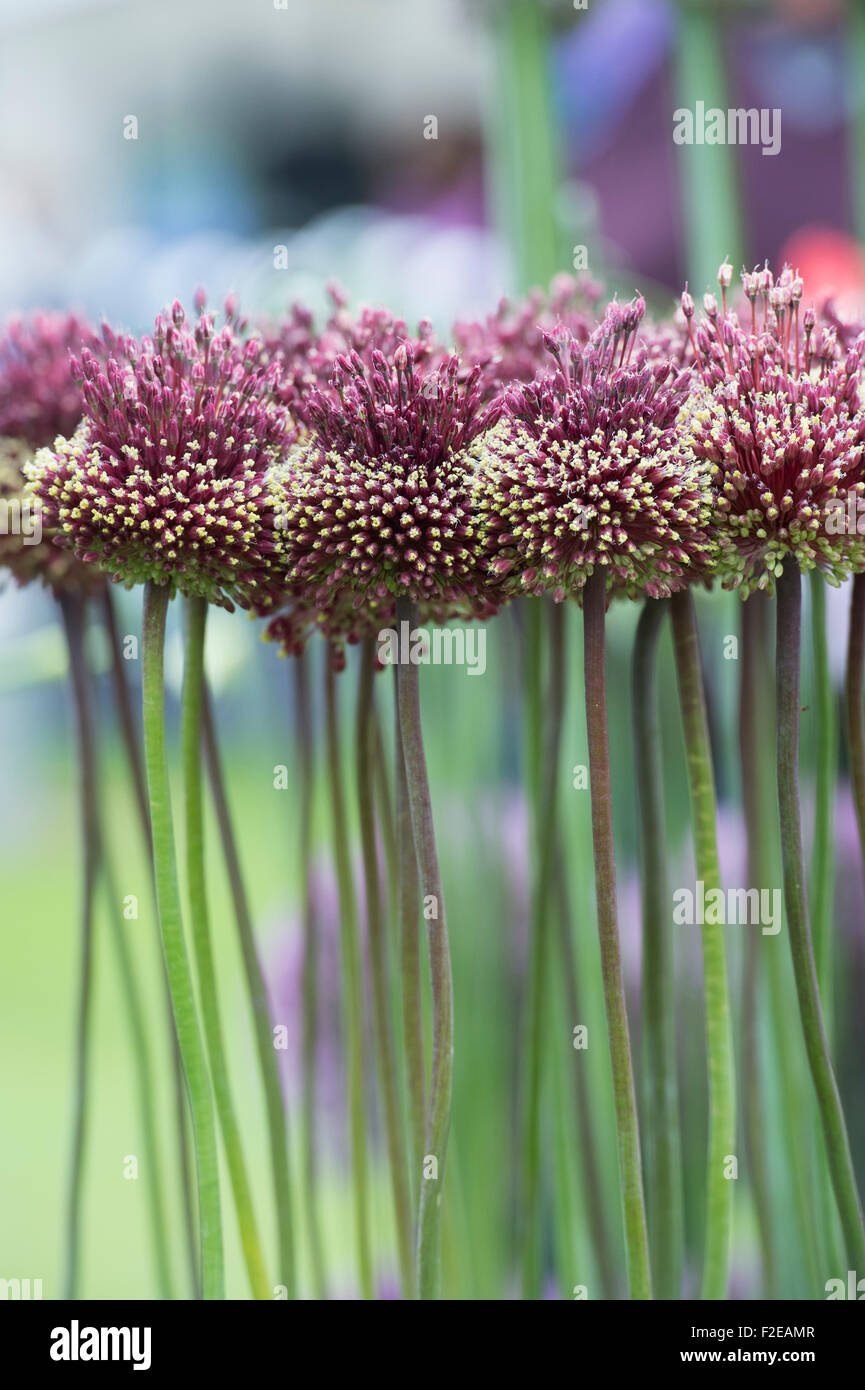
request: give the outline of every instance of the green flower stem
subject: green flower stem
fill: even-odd
[[[83,875],[81,888],[80,943],[81,953],[76,1032],[73,1132],[66,1228],[66,1264],[64,1297],[70,1300],[79,1297],[84,1162],[87,1134],[92,999],[94,966],[93,937],[94,902],[99,864],[99,833],[95,743],[85,651],[85,609],[83,600],[76,596],[61,593],[58,597],[67,644],[74,699],[79,754],[80,804],[83,857]]]
[[[374,724],[372,718],[375,671],[375,640],[367,637],[362,644],[358,691],[356,736],[358,800],[367,908],[367,929],[375,1024],[375,1036],[396,1226],[398,1264],[404,1297],[414,1297],[414,1276],[412,1254],[412,1226],[407,1154],[400,1094],[400,1078],[394,1036],[384,905],[382,899],[376,831],[375,800]]]
[[[865,590],[865,573],[853,577],[852,586],[845,687],[845,704],[847,743],[853,799],[863,860],[865,865],[865,703]]]
[[[768,643],[766,595],[758,592],[742,605],[739,710],[739,745],[744,819],[747,839],[748,887],[762,889],[772,883],[771,858],[767,832],[766,757],[771,738],[767,723],[765,664]],[[759,996],[763,972],[762,935],[752,931],[747,938],[742,987],[743,1043],[743,1113],[751,1186],[761,1246],[765,1297],[777,1297],[777,1261],[764,1123],[767,1104],[764,1059],[760,1049]]]
[[[314,1295],[319,1302],[327,1297],[317,1179],[319,1167],[317,1105],[318,1002],[319,986],[318,937],[313,896],[312,871],[312,844],[314,791],[313,736],[308,673],[309,658],[304,653],[293,661],[296,742],[300,775],[299,833],[300,867],[303,901],[303,998],[304,1002],[302,1056],[303,1136],[303,1188]]]
[[[584,671],[596,895],[604,993],[611,1057],[618,1143],[619,1170],[622,1193],[628,1281],[631,1298],[644,1300],[653,1297],[641,1165],[639,1129],[621,960],[617,915],[611,781],[606,694],[605,618],[606,608],[606,573],[601,566],[589,578],[584,589]]]
[[[104,592],[102,603],[103,620],[111,659],[111,678],[119,726],[132,784],[143,839],[152,871],[153,849],[144,765],[130,691],[126,677],[124,659],[112,593],[109,585]],[[195,1208],[190,1156],[184,1075],[171,1006],[169,982],[163,965],[161,973],[167,1017],[171,1031],[175,1127],[183,1216],[186,1255],[191,1284],[196,1298],[200,1297]]]
[[[437,1171],[424,1172],[420,1193],[417,1234],[417,1292],[422,1301],[440,1296],[441,1270],[441,1211],[453,1083],[454,1031],[453,982],[444,895],[440,875],[422,731],[418,671],[414,662],[398,666],[398,706],[412,827],[426,920],[432,1003],[432,1064],[425,1141],[425,1168],[435,1158]],[[417,604],[401,597],[397,602],[397,626],[406,621],[413,632],[418,624]]]
[[[360,1295],[365,1300],[373,1298],[373,1275],[370,1233],[368,1161],[366,1127],[367,1111],[365,1090],[364,991],[363,964],[349,845],[349,831],[342,777],[342,761],[336,677],[329,650],[325,662],[325,691],[326,729],[334,860],[340,907],[343,1033],[348,1100],[357,1259]]]
[[[541,1100],[545,1023],[549,1016],[548,981],[548,943],[551,893],[554,885],[554,855],[557,836],[557,790],[560,773],[560,753],[565,701],[565,605],[548,601],[543,608],[549,620],[550,676],[548,698],[543,708],[543,727],[546,733],[546,746],[536,759],[532,754],[531,782],[536,791],[533,825],[535,844],[535,875],[528,968],[527,1047],[524,1135],[522,1213],[523,1249],[522,1292],[524,1300],[539,1300],[542,1291],[541,1248]]]
[[[838,735],[835,696],[830,668],[827,623],[827,585],[821,573],[815,569],[810,576],[812,635],[815,688],[815,722],[817,734],[816,766],[815,817],[810,903],[816,964],[827,1037],[831,1040],[833,1011],[832,1004],[834,866],[834,813],[838,748]]]
[[[411,1144],[412,1194],[413,1209],[417,1210],[423,1163],[426,1110],[427,1106],[420,939],[420,884],[414,845],[409,794],[403,752],[398,698],[395,703],[396,835],[398,850],[398,896],[404,1044],[409,1104],[409,1127]],[[395,667],[395,680],[398,686],[398,669]]]
[[[800,813],[798,765],[800,701],[801,579],[796,563],[789,559],[777,584],[777,640],[776,655],[778,794],[786,908],[795,980],[806,1049],[820,1111],[827,1156],[848,1256],[853,1269],[865,1268],[865,1230],[842,1107],[825,1034],[808,916]]]
[[[704,924],[701,928],[702,937],[709,1095],[709,1124],[702,1298],[720,1299],[726,1296],[730,1249],[733,1183],[724,1173],[728,1159],[736,1153],[736,1107],[733,1042],[724,937],[722,926]],[[689,780],[695,859],[698,879],[704,883],[706,892],[722,889],[717,843],[715,787],[692,592],[686,589],[671,598],[674,647]]]
[[[585,1068],[577,1064],[575,1085],[576,1105],[576,1140],[580,1148],[585,1186],[586,1214],[604,1299],[615,1300],[617,1296],[614,1246],[605,1208],[596,1116],[593,1111],[589,1082]],[[559,929],[565,998],[571,1024],[584,1017],[577,986],[578,970],[573,941],[573,917],[566,864],[559,830],[555,851],[555,874]]]
[[[143,726],[158,905],[163,946],[192,1119],[200,1217],[202,1290],[205,1300],[224,1298],[223,1252],[215,1117],[206,1060],[198,1024],[191,973],[184,940],[174,841],[164,723],[164,641],[169,592],[168,585],[145,585],[142,639],[143,669]]]
[[[205,862],[201,764],[202,716],[204,682],[204,653],[207,604],[204,599],[191,599],[185,604],[186,632],[181,728],[185,800],[186,856],[190,916],[204,1030],[215,1102],[227,1161],[247,1273],[254,1298],[265,1301],[272,1295],[255,1220],[253,1203],[230,1086],[218,999],[218,991],[210,937]]]
[[[103,841],[100,855],[102,880],[111,928],[112,941],[116,952],[136,1071],[142,1142],[145,1156],[144,1165],[151,1215],[151,1233],[161,1299],[174,1299],[174,1291],[168,1235],[166,1206],[163,1198],[159,1151],[157,1109],[145,1010],[139,989],[133,960],[124,930],[124,923],[120,910],[121,899]]]
[[[291,1183],[286,1113],[276,1053],[273,1044],[273,1023],[264,976],[256,944],[251,912],[244,882],[223,773],[210,694],[205,685],[202,714],[203,744],[213,803],[228,879],[251,1007],[255,1040],[265,1099],[277,1226],[278,1256],[277,1281],[285,1287],[289,1300],[297,1297],[297,1285]]]
[[[645,1142],[648,1216],[651,1241],[653,1282],[656,1296],[665,1300],[680,1299],[683,1262],[683,1194],[675,1032],[674,963],[666,864],[663,762],[657,700],[657,646],[667,608],[667,603],[647,598],[638,623],[633,656],[632,684],[635,761],[640,824],[642,902],[642,989],[646,1075],[645,1104]]]

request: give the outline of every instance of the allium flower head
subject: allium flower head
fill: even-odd
[[[36,502],[25,493],[24,466],[38,447],[50,444],[58,434],[71,433],[79,422],[83,408],[81,392],[72,372],[71,355],[87,345],[95,349],[100,342],[90,326],[74,315],[48,312],[11,320],[0,334],[0,499],[4,522],[0,536],[0,566],[10,572],[20,586],[38,579],[56,591],[63,589],[84,593],[96,592],[105,586],[105,577],[55,547],[43,517],[36,517]]]
[[[73,375],[70,357],[88,347],[98,351],[99,340],[95,330],[74,315],[44,312],[9,321],[0,335],[0,437],[23,441],[32,449],[51,444],[57,435],[70,435],[75,429],[82,415],[81,391]]]
[[[849,492],[857,499],[865,493],[862,477],[865,422],[860,387],[865,336],[840,351],[834,327],[818,327],[813,309],[800,314],[803,281],[786,267],[776,283],[768,267],[741,276],[747,302],[745,328],[725,304],[720,312],[711,297],[696,332],[689,312],[689,331],[703,385],[695,390],[686,433],[697,456],[717,467],[715,522],[719,545],[718,571],[726,587],[741,588],[745,596],[757,588],[772,591],[785,557],[792,556],[802,570],[820,568],[830,580],[839,581],[863,560],[863,541],[836,526],[838,512],[845,509]]]
[[[279,367],[262,363],[261,343],[239,339],[231,304],[226,324],[217,332],[212,317],[202,314],[192,326],[178,302],[167,316],[158,316],[152,338],[113,340],[106,361],[85,349],[76,365],[82,384],[85,417],[74,435],[40,451],[26,471],[48,521],[81,560],[96,563],[127,586],[150,580],[230,608],[231,601],[263,607],[278,591],[273,564],[273,516],[263,479],[267,469],[279,458],[291,435],[290,416],[272,397]]]
[[[602,321],[585,343],[565,333],[546,336],[552,369],[529,384],[506,392],[502,418],[478,443],[478,507],[489,564],[513,589],[538,595],[552,589],[557,600],[580,591],[597,565],[607,570],[610,590],[662,597],[700,576],[712,553],[708,525],[712,468],[698,463],[679,438],[677,423],[687,396],[690,373],[650,354],[636,338],[645,307],[641,298],[624,305],[610,304]]]
[[[360,601],[401,595],[422,602],[484,605],[488,586],[479,563],[471,505],[472,465],[466,449],[487,421],[478,397],[479,368],[461,381],[459,359],[448,355],[435,365],[429,358],[429,342],[403,339],[386,351],[370,345],[363,355],[355,349],[336,357],[330,387],[312,387],[306,404],[308,428],[272,475],[280,551],[286,571],[286,588],[297,587],[318,605],[326,607],[341,590],[351,590]]]

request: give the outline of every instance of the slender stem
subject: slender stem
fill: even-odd
[[[417,1290],[421,1300],[436,1299],[440,1294],[441,1251],[440,1246],[441,1210],[453,1082],[454,1033],[452,972],[445,905],[439,867],[422,731],[417,665],[409,663],[398,665],[398,707],[413,832],[427,931],[432,1003],[432,1063],[425,1140],[424,1168],[420,1191],[417,1234]],[[397,602],[397,626],[406,621],[413,632],[417,626],[418,616],[416,603],[400,597]]]
[[[182,1056],[192,1118],[200,1214],[202,1287],[204,1299],[221,1299],[224,1295],[223,1257],[216,1126],[206,1061],[196,1011],[192,979],[184,939],[174,840],[164,722],[164,641],[169,592],[168,586],[145,585],[142,639],[143,663],[143,727],[158,904],[165,960],[170,984],[175,1023]]]
[[[297,1291],[290,1168],[287,1135],[287,1119],[276,1054],[273,1044],[273,1022],[234,832],[219,751],[211,698],[205,685],[202,716],[204,754],[210,781],[213,802],[226,868],[251,1007],[256,1046],[264,1091],[277,1222],[278,1254],[278,1282],[286,1288],[288,1299],[295,1299]]]
[[[709,1123],[702,1295],[706,1300],[725,1297],[729,1264],[733,1187],[727,1164],[735,1157],[736,1109],[732,1029],[723,926],[705,923],[701,926],[703,961],[709,1096]],[[693,598],[688,589],[671,598],[674,647],[690,789],[692,825],[697,876],[704,884],[706,893],[722,890],[717,842],[715,785]]]
[[[107,585],[102,602],[103,619],[111,657],[111,678],[120,731],[132,782],[142,835],[152,870],[153,851],[144,764],[133,706],[125,671],[125,663],[111,588]],[[170,988],[164,965],[161,974],[167,1016],[170,1024],[174,1090],[174,1107],[178,1165],[180,1173],[186,1255],[191,1282],[196,1298],[200,1297],[200,1281],[197,1252],[195,1206],[190,1159],[184,1078],[179,1046],[171,1008]]]
[[[404,1045],[409,1099],[409,1126],[411,1142],[412,1202],[417,1210],[422,1172],[427,1101],[420,942],[420,883],[412,829],[410,801],[403,752],[398,698],[395,702],[396,835],[398,850],[398,896]],[[395,681],[398,686],[398,669],[395,667]]]
[[[540,1299],[542,1278],[541,1263],[541,1100],[544,1024],[550,1012],[547,994],[550,900],[554,882],[554,854],[557,836],[557,790],[560,773],[560,752],[565,702],[565,611],[562,603],[548,602],[544,605],[549,621],[550,678],[548,696],[543,713],[546,742],[538,775],[530,778],[537,792],[533,821],[535,837],[535,879],[530,943],[529,990],[527,1017],[527,1067],[523,1170],[523,1299]]]
[[[863,861],[865,865],[865,702],[865,607],[865,573],[854,576],[852,586],[845,687],[845,702],[847,745],[853,798]]]
[[[359,934],[353,877],[349,853],[349,833],[342,776],[342,758],[335,672],[328,652],[325,664],[326,727],[334,858],[340,907],[340,933],[342,968],[343,1037],[348,1100],[358,1275],[361,1298],[373,1298],[373,1277],[370,1232],[368,1162],[366,1124],[363,960]]]
[[[815,956],[827,1037],[831,1040],[832,1004],[832,921],[834,889],[834,813],[838,736],[835,695],[830,667],[827,622],[827,584],[818,569],[810,575],[811,609],[815,691],[815,720],[817,736],[814,840],[811,870],[811,907]]]
[[[300,776],[299,843],[303,909],[303,996],[304,1002],[302,1056],[304,1134],[303,1155],[303,1186],[313,1284],[316,1299],[322,1300],[327,1297],[317,1183],[318,1164],[317,1101],[318,1009],[318,938],[312,879],[312,828],[314,780],[313,757],[313,735],[308,676],[309,656],[301,655],[293,661],[295,708],[295,733]]]
[[[587,1218],[604,1299],[613,1300],[617,1297],[613,1241],[605,1209],[596,1119],[593,1113],[588,1076],[584,1067],[578,1064],[575,1080],[577,1140],[580,1148],[586,1191]],[[566,999],[571,1025],[584,1017],[577,986],[578,972],[573,940],[572,911],[564,853],[559,830],[555,851],[555,883],[558,909],[557,913]]]
[[[778,793],[786,907],[795,980],[805,1043],[821,1116],[828,1161],[849,1260],[853,1269],[865,1268],[865,1230],[842,1107],[825,1034],[808,916],[801,826],[798,765],[800,697],[799,690],[801,623],[801,578],[795,563],[788,559],[777,585],[777,641],[776,654]]]
[[[80,945],[81,953],[76,1033],[73,1137],[68,1196],[65,1295],[67,1299],[77,1299],[80,1277],[84,1162],[87,1133],[92,992],[93,988],[93,916],[99,857],[98,792],[96,774],[94,731],[85,653],[85,609],[83,599],[61,592],[58,597],[67,643],[74,700],[79,754],[79,793],[83,854],[83,874],[81,888]]]
[[[210,936],[205,860],[201,764],[202,718],[204,679],[204,653],[207,604],[204,599],[191,599],[185,604],[186,634],[182,710],[182,746],[185,799],[186,853],[189,907],[205,1040],[215,1102],[226,1156],[247,1273],[254,1298],[261,1300],[270,1299],[271,1291],[260,1242],[237,1119],[231,1093],[218,998],[218,990]]]
[[[589,577],[584,590],[584,667],[596,896],[605,1002],[611,1056],[629,1288],[631,1299],[651,1299],[652,1287],[641,1166],[639,1129],[621,959],[617,913],[611,782],[606,695],[605,644],[606,572],[601,566]]]
[[[166,1210],[163,1198],[159,1156],[157,1110],[153,1074],[144,1005],[140,993],[132,955],[127,942],[120,910],[121,900],[103,840],[101,840],[100,859],[101,875],[111,928],[111,936],[116,952],[136,1071],[145,1174],[151,1213],[151,1229],[160,1295],[164,1299],[174,1299]]]
[[[663,601],[645,600],[635,638],[632,679],[635,761],[640,823],[643,952],[642,975],[643,1026],[646,1068],[645,1142],[648,1217],[651,1242],[653,1282],[656,1296],[665,1300],[680,1298],[683,1261],[683,1195],[675,1030],[674,962],[666,867],[665,814],[663,787],[663,761],[657,699],[657,647],[668,605]]]
[[[375,640],[367,637],[362,644],[358,694],[356,736],[358,798],[367,908],[368,941],[375,1017],[375,1034],[396,1225],[398,1259],[404,1296],[413,1296],[412,1229],[406,1146],[400,1097],[399,1074],[394,1037],[384,912],[381,890],[376,833],[374,786],[374,728],[371,717],[375,661]]]
[[[769,741],[764,694],[768,685],[764,677],[768,637],[766,596],[759,592],[742,605],[739,723],[739,743],[744,821],[747,839],[748,887],[761,889],[770,885],[771,871],[766,819],[765,758]],[[763,960],[760,948],[763,938],[757,931],[748,934],[742,983],[743,1055],[743,1117],[752,1191],[762,1254],[765,1297],[776,1297],[776,1256],[765,1132],[766,1095],[764,1059],[760,1047],[759,1016],[759,987],[763,972]]]

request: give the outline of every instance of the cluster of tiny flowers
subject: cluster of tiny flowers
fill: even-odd
[[[587,340],[593,328],[593,309],[600,295],[600,287],[587,276],[560,275],[554,278],[548,293],[536,290],[515,305],[506,299],[501,300],[495,313],[480,321],[459,321],[454,326],[454,340],[466,371],[478,365],[481,369],[481,393],[484,400],[492,400],[506,387],[515,382],[531,382],[545,367],[548,360],[544,342],[545,334],[562,328],[579,341]]]
[[[641,593],[660,598],[704,575],[714,553],[709,531],[713,467],[699,463],[676,429],[689,389],[689,372],[653,355],[637,335],[646,308],[639,298],[626,305],[610,304],[602,321],[585,343],[564,332],[545,337],[553,368],[529,384],[506,391],[501,419],[477,444],[476,506],[489,566],[513,590],[539,595],[551,590],[557,600],[579,592],[597,565],[606,569],[609,589],[634,597]]]
[[[59,540],[85,562],[94,562],[115,579],[129,585],[150,581],[220,605],[265,608],[277,600],[281,583],[274,561],[273,515],[264,481],[265,473],[281,456],[291,436],[291,417],[274,398],[279,366],[265,363],[258,339],[241,340],[232,305],[227,306],[227,321],[219,331],[206,313],[192,326],[178,302],[167,316],[158,316],[152,338],[112,339],[104,359],[85,349],[76,365],[83,397],[84,416],[75,434],[39,451],[26,469],[30,489]]]
[[[300,586],[318,607],[327,610],[344,589],[358,602],[404,596],[419,603],[464,605],[481,611],[489,604],[489,584],[480,567],[472,508],[472,466],[467,447],[488,422],[479,398],[479,367],[462,380],[458,357],[432,353],[429,338],[394,340],[393,321],[379,325],[361,352],[354,348],[335,357],[330,385],[310,388],[306,404],[307,425],[284,460],[271,474],[280,553],[290,587]]]
[[[20,586],[39,579],[54,591],[67,590],[91,595],[105,586],[105,576],[55,547],[43,517],[39,519],[42,533],[38,538],[33,527],[32,500],[26,496],[24,468],[36,449],[76,429],[83,407],[80,389],[73,376],[70,356],[88,346],[96,351],[100,341],[92,328],[75,315],[45,312],[9,321],[0,335],[0,500],[5,524],[0,532],[0,564]]]
[[[786,557],[792,557],[802,570],[819,568],[831,582],[839,582],[865,561],[864,540],[838,523],[838,514],[865,494],[862,471],[865,420],[859,389],[865,340],[861,336],[840,351],[834,326],[817,327],[813,309],[800,316],[803,282],[786,268],[775,283],[770,269],[743,273],[747,329],[724,303],[721,312],[713,295],[705,296],[703,320],[694,331],[694,303],[686,291],[682,301],[700,379],[693,392],[684,433],[697,456],[717,468],[713,522],[719,547],[716,571],[725,587],[741,589],[744,597],[758,588],[772,592]]]

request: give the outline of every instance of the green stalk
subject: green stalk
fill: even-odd
[[[191,973],[184,939],[174,840],[164,720],[164,640],[170,588],[150,582],[145,586],[142,634],[143,674],[143,725],[157,896],[164,954],[191,1112],[198,1184],[203,1298],[207,1300],[224,1298],[223,1253],[215,1118],[206,1061],[198,1024]]]
[[[838,741],[835,697],[830,667],[827,625],[827,585],[821,573],[815,569],[810,577],[812,636],[815,690],[816,758],[815,821],[810,884],[810,900],[815,956],[827,1037],[831,1040],[833,1009],[832,1004],[834,865],[834,811]]]
[[[640,823],[643,946],[642,975],[643,1024],[646,1068],[645,1143],[649,1231],[651,1240],[653,1282],[657,1298],[680,1299],[683,1262],[683,1195],[675,1030],[674,963],[666,864],[663,764],[657,698],[657,646],[668,605],[661,601],[646,599],[639,621],[634,645],[632,682],[635,761]]]
[[[202,715],[204,681],[204,652],[207,603],[202,599],[189,599],[185,605],[186,633],[182,710],[182,746],[184,779],[187,870],[189,905],[205,1039],[215,1101],[226,1156],[247,1272],[254,1299],[269,1300],[271,1292],[257,1229],[251,1193],[230,1087],[218,999],[218,991],[210,937],[205,864],[201,763]]]
[[[94,903],[99,861],[98,791],[96,776],[95,745],[85,650],[85,607],[80,596],[60,592],[58,598],[67,644],[74,701],[79,754],[79,796],[83,857],[80,918],[80,972],[76,1032],[73,1131],[66,1227],[67,1239],[64,1298],[70,1300],[78,1297],[80,1277],[84,1163],[87,1135],[93,977],[93,927]]]
[[[214,810],[220,835],[251,1006],[256,1046],[265,1099],[277,1227],[278,1255],[278,1281],[285,1287],[289,1300],[297,1297],[297,1286],[286,1112],[273,1038],[273,1022],[234,832],[219,751],[211,698],[205,685],[202,716],[204,754],[210,781]]]
[[[597,912],[616,1115],[619,1170],[622,1196],[628,1280],[631,1298],[644,1300],[653,1297],[642,1178],[639,1129],[621,959],[617,916],[611,779],[606,694],[605,616],[606,612],[606,572],[599,566],[586,582],[583,599],[585,692]]]
[[[527,1019],[527,1070],[524,1135],[522,1214],[523,1232],[522,1290],[525,1301],[541,1298],[541,1157],[542,1145],[541,1102],[544,1025],[549,1013],[547,969],[550,902],[554,881],[554,854],[557,837],[556,793],[560,774],[560,753],[565,701],[565,637],[564,604],[549,603],[544,606],[549,618],[550,680],[548,698],[544,705],[544,728],[547,738],[539,773],[531,779],[538,789],[533,828],[535,841],[535,878],[531,927]]]
[[[126,679],[124,658],[111,587],[107,585],[103,598],[103,618],[111,659],[111,676],[118,721],[134,794],[142,836],[152,873],[153,849],[144,766],[129,688]],[[186,1255],[191,1283],[196,1298],[200,1297],[195,1208],[191,1168],[184,1076],[172,1011],[168,979],[163,965],[161,976],[167,1017],[171,1031],[171,1044],[176,1142],[181,1191]]]
[[[343,1034],[354,1191],[355,1232],[360,1295],[365,1300],[373,1298],[373,1276],[370,1233],[368,1163],[366,1123],[363,961],[349,848],[350,843],[342,776],[342,760],[335,671],[329,650],[325,662],[326,727],[334,860],[340,907],[340,941],[341,945]]]
[[[766,817],[766,756],[770,735],[767,725],[765,665],[768,636],[766,629],[766,596],[759,592],[742,605],[739,723],[739,743],[744,820],[747,839],[747,868],[749,888],[768,888],[772,879]],[[765,1132],[767,1101],[763,1058],[760,1047],[759,997],[763,968],[761,946],[764,938],[754,930],[747,937],[742,987],[743,1039],[743,1107],[750,1178],[762,1254],[765,1297],[777,1297],[777,1264]]]
[[[847,741],[851,786],[863,861],[865,865],[865,706],[863,702],[865,698],[865,574],[856,574],[852,581],[852,586],[845,687],[845,706]]]
[[[800,701],[801,580],[797,565],[789,558],[777,585],[777,644],[776,653],[778,794],[786,905],[794,973],[804,1038],[822,1122],[827,1156],[848,1256],[853,1269],[865,1268],[865,1231],[843,1111],[825,1034],[808,915],[800,814],[798,765]]]
[[[424,1133],[427,1102],[420,941],[420,886],[413,836],[409,796],[403,752],[398,698],[395,703],[396,834],[398,862],[398,897],[404,1048],[406,1060],[412,1176],[411,1195],[414,1211],[418,1206],[424,1150]],[[395,667],[395,680],[398,685],[398,671]]]
[[[417,1233],[417,1293],[421,1300],[436,1299],[440,1294],[441,1272],[441,1212],[453,1084],[454,1029],[452,972],[445,905],[439,867],[421,723],[418,666],[410,662],[398,665],[398,706],[412,827],[426,921],[432,1004],[432,1063],[425,1140],[424,1172],[420,1192]],[[407,621],[411,633],[418,627],[417,605],[409,599],[397,599],[397,628]]]
[[[709,1124],[702,1298],[719,1300],[726,1295],[729,1261],[733,1188],[732,1179],[725,1176],[725,1167],[736,1151],[736,1107],[733,1042],[723,926],[704,923],[701,927],[705,1002],[709,1097]],[[674,645],[690,790],[692,826],[697,876],[704,884],[706,893],[722,890],[717,842],[715,787],[693,597],[688,589],[671,598]]]
[[[300,771],[299,839],[303,907],[303,996],[304,1000],[303,1033],[302,1085],[304,1125],[303,1168],[304,1203],[308,1228],[313,1286],[317,1301],[326,1299],[326,1285],[317,1181],[318,1166],[317,1097],[318,1012],[318,938],[312,884],[312,846],[314,779],[313,756],[313,735],[308,676],[308,657],[300,655],[293,662],[297,751]]]
[[[404,1298],[413,1297],[412,1226],[406,1146],[400,1095],[400,1078],[394,1037],[384,912],[379,871],[375,808],[374,726],[372,716],[375,669],[375,639],[367,638],[362,642],[358,694],[356,731],[357,787],[367,909],[367,927],[375,1022],[375,1038],[396,1226],[398,1263]]]

